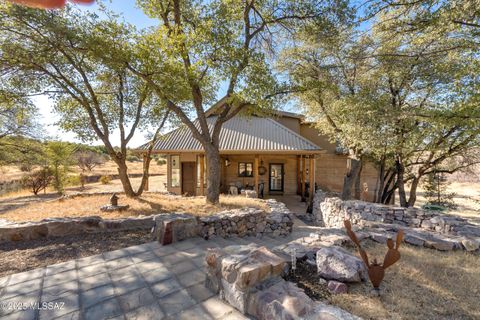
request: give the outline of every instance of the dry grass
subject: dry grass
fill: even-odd
[[[84,196],[60,200],[53,200],[34,203],[0,214],[0,218],[15,221],[38,221],[46,218],[61,217],[78,217],[95,215],[110,219],[123,217],[173,212],[183,212],[199,216],[209,215],[215,213],[226,210],[247,207],[253,207],[265,210],[269,210],[265,203],[259,200],[237,196],[221,196],[219,206],[205,204],[205,197],[184,197],[152,193],[148,193],[137,199],[130,199],[120,194],[119,205],[129,204],[129,209],[121,212],[102,212],[100,209],[101,206],[109,203],[110,195],[100,195]]]
[[[399,262],[387,270],[383,285],[385,292],[380,298],[368,296],[371,289],[370,283],[351,285],[349,294],[332,296],[330,300],[334,304],[366,319],[480,319],[479,299],[480,295],[480,256],[461,252],[440,252],[434,250],[403,245],[401,249],[402,257]],[[383,259],[387,246],[368,241],[364,245],[371,258],[375,257]]]

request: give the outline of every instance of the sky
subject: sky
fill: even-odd
[[[53,105],[47,96],[38,96],[33,99],[39,111],[40,116],[39,119],[40,124],[43,125],[46,135],[50,138],[64,141],[81,142],[81,141],[77,139],[75,134],[70,132],[65,132],[54,124],[60,119],[53,111]],[[110,10],[122,15],[127,22],[134,24],[139,28],[143,28],[156,25],[157,21],[146,16],[143,11],[137,8],[135,4],[135,0],[108,0],[103,2]],[[145,143],[145,136],[141,133],[137,133],[132,139],[129,145],[131,147],[136,147],[144,143]],[[98,11],[98,4],[93,5],[85,6],[77,6],[83,10],[92,11]],[[103,144],[99,141],[93,143],[98,145]],[[119,142],[113,141],[116,146]],[[118,134],[114,134],[111,136],[118,136]]]

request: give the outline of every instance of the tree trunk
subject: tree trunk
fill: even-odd
[[[373,203],[381,203],[381,197],[383,190],[385,182],[385,159],[383,156],[381,161],[377,180],[375,191],[374,199]]]
[[[146,185],[149,178],[149,171],[151,160],[151,154],[149,151],[146,156],[145,154],[145,159],[143,165],[143,172],[141,182],[139,187],[135,195],[137,196],[141,196],[144,190]]]
[[[406,198],[405,186],[404,179],[404,175],[405,169],[400,157],[397,157],[396,161],[397,177],[397,183],[399,195],[400,206],[403,207],[408,207],[408,204]]]
[[[413,207],[415,204],[417,197],[417,189],[420,181],[420,177],[414,177],[414,178],[412,181],[409,196],[408,203],[408,207]]]
[[[355,193],[354,195],[355,199],[360,200],[361,198],[362,190],[361,179],[361,175],[363,167],[363,161],[360,160],[360,167],[357,175],[355,181]]]
[[[205,151],[206,159],[208,167],[207,178],[207,186],[206,199],[207,203],[214,204],[218,204],[219,202],[220,188],[221,176],[220,154],[218,148],[212,144],[205,144]]]
[[[348,158],[347,162],[348,164],[348,170],[346,174],[345,174],[343,187],[341,197],[344,200],[348,200],[352,198],[352,191],[355,181],[356,181],[360,171],[361,165],[361,160],[354,158]]]
[[[128,169],[124,159],[120,160],[118,160],[117,165],[118,172],[119,174],[119,178],[121,182],[126,196],[131,198],[137,196],[132,187],[130,180],[128,176]]]

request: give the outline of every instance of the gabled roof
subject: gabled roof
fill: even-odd
[[[321,151],[319,147],[310,141],[271,118],[251,116],[249,117],[238,115],[223,124],[220,134],[220,152],[272,152],[283,153],[281,152],[317,153]],[[154,151],[159,153],[186,152],[199,152],[204,151],[199,141],[194,138],[187,126],[182,126],[168,133],[154,145]],[[212,130],[216,117],[212,116],[206,119],[210,129]],[[139,150],[145,150],[149,147],[147,143],[139,148]]]

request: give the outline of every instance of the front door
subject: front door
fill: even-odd
[[[283,191],[284,187],[284,179],[283,181],[284,173],[284,165],[282,164],[270,164],[269,167],[269,187],[270,191]]]
[[[194,196],[195,194],[195,162],[182,162],[182,194],[185,195],[190,196]]]

